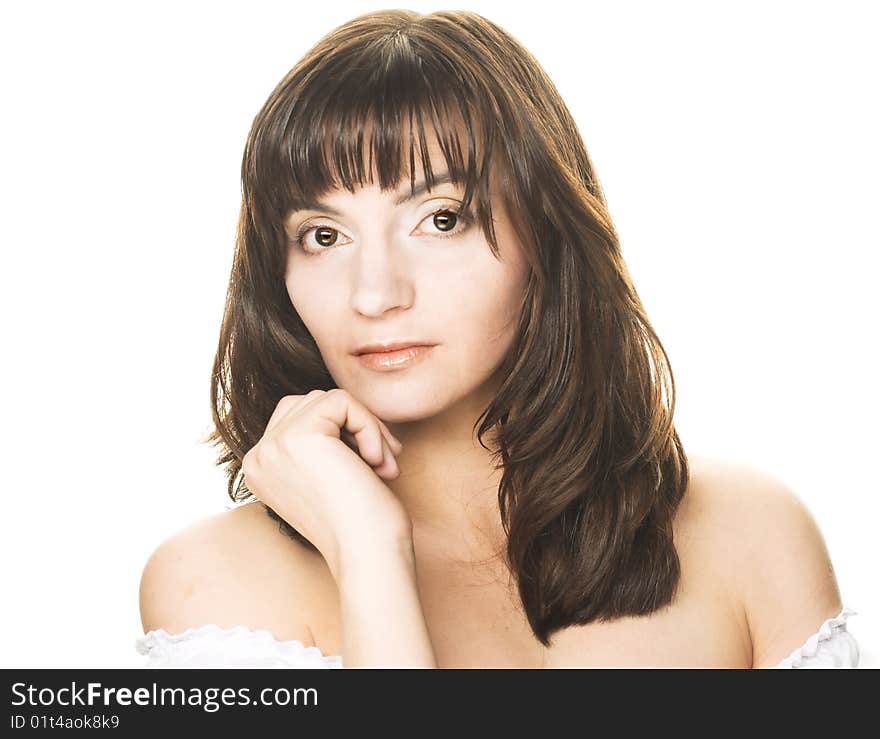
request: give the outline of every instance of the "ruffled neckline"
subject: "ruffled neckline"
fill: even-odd
[[[342,655],[325,655],[317,645],[306,645],[298,639],[280,640],[269,629],[257,629],[242,625],[230,627],[221,627],[216,624],[210,623],[195,627],[191,627],[177,633],[170,633],[164,629],[152,630],[135,640],[137,651],[141,654],[147,655],[151,648],[159,640],[175,643],[194,636],[210,635],[220,638],[230,638],[243,635],[270,643],[292,656],[304,655],[335,663],[341,663]],[[775,666],[779,668],[798,667],[804,659],[814,657],[821,643],[830,639],[845,626],[846,620],[859,612],[847,606],[843,606],[839,614],[824,621],[813,635]]]
[[[191,637],[208,635],[220,638],[228,638],[244,635],[273,644],[283,651],[293,655],[302,655],[316,657],[321,659],[335,662],[342,659],[341,655],[325,655],[320,648],[314,645],[307,646],[301,641],[296,639],[286,640],[280,640],[269,629],[257,629],[242,625],[237,625],[230,627],[223,627],[213,623],[188,628],[180,632],[170,633],[162,628],[149,631],[143,636],[136,639],[136,649],[141,654],[148,654],[152,646],[160,639],[172,643],[182,641]]]
[[[775,666],[779,668],[799,667],[804,659],[815,657],[821,643],[828,640],[845,628],[846,621],[850,616],[857,615],[858,611],[844,605],[838,615],[824,621],[816,632],[809,637],[802,645],[795,649],[785,658]]]

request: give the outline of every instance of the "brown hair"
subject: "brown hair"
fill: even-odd
[[[493,429],[493,457],[503,468],[498,498],[507,539],[507,564],[516,579],[525,613],[536,637],[548,647],[551,634],[567,626],[654,612],[672,601],[680,578],[680,563],[673,542],[673,519],[688,483],[688,461],[672,421],[676,389],[667,356],[646,315],[627,270],[601,187],[574,121],[549,78],[532,55],[507,32],[478,14],[458,10],[421,14],[403,9],[361,15],[323,37],[276,87],[252,123],[242,162],[242,204],[234,259],[211,384],[214,431],[205,439],[222,448],[217,464],[226,466],[229,496],[237,503],[251,496],[241,473],[241,458],[259,440],[280,397],[335,387],[315,342],[292,305],[284,280],[288,238],[283,225],[285,214],[341,183],[350,191],[376,168],[383,190],[397,185],[408,162],[412,182],[416,153],[431,186],[432,172],[425,141],[425,118],[432,125],[454,181],[465,184],[463,211],[476,202],[476,218],[497,258],[498,251],[491,220],[488,177],[501,177],[504,202],[531,268],[516,337],[501,367],[498,395],[477,420],[479,441]],[[312,549],[309,542],[269,509],[286,533]],[[364,166],[364,131],[369,125],[369,166]],[[462,121],[467,140],[462,142],[453,121]],[[500,164],[489,171],[494,151]]]

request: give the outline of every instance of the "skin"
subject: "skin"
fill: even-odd
[[[322,246],[314,230],[304,234],[305,246],[290,245],[285,282],[291,301],[311,333],[334,380],[382,420],[405,447],[397,459],[400,476],[385,483],[404,504],[420,537],[440,537],[455,546],[464,533],[467,551],[496,550],[502,535],[497,503],[500,472],[493,470],[491,455],[479,445],[472,430],[476,418],[493,397],[498,382],[492,376],[512,342],[529,268],[508,216],[492,184],[494,226],[502,259],[496,259],[478,224],[459,221],[447,238],[430,215],[439,208],[460,208],[463,188],[451,183],[442,184],[408,202],[395,206],[396,196],[409,193],[409,181],[406,177],[395,191],[382,192],[376,183],[351,192],[339,188],[320,199],[340,216],[318,211],[291,212],[285,224],[292,241],[301,228],[331,228],[336,240],[331,247]],[[378,372],[364,367],[350,353],[362,344],[395,339],[416,339],[437,344],[428,359],[400,372]],[[429,151],[435,176],[447,169],[436,138],[429,139]],[[425,178],[419,163],[416,172],[416,185]]]
[[[456,237],[440,239],[429,215],[437,208],[454,206],[462,193],[446,183],[405,205],[394,205],[394,194],[372,186],[328,193],[322,201],[339,213],[290,213],[286,226],[291,239],[304,224],[339,229],[338,242],[325,254],[309,256],[291,245],[285,281],[292,303],[311,332],[336,383],[380,419],[403,444],[397,476],[382,476],[413,520],[412,541],[398,549],[380,546],[383,532],[374,532],[370,544],[346,553],[339,572],[330,573],[324,559],[283,535],[257,502],[208,519],[163,542],[146,564],[140,587],[143,630],[163,628],[171,634],[206,623],[268,629],[278,638],[318,646],[326,656],[344,654],[345,666],[505,667],[680,666],[745,668],[773,666],[841,610],[840,595],[822,535],[805,505],[779,481],[750,467],[690,455],[691,482],[674,521],[675,541],[682,567],[682,581],[674,603],[647,617],[569,627],[556,634],[548,650],[533,638],[499,554],[505,542],[496,500],[500,474],[472,433],[474,422],[497,388],[493,373],[511,342],[528,269],[501,200],[493,196],[493,211],[502,260],[496,260],[477,225],[470,225]],[[362,343],[403,338],[439,343],[429,360],[401,372],[379,373],[363,368],[349,353]],[[430,159],[438,172],[445,162],[434,141]],[[320,249],[312,231],[307,242]]]
[[[417,561],[415,569],[407,556],[362,557],[348,582],[334,580],[323,558],[282,534],[259,502],[236,507],[193,524],[163,541],[148,559],[140,582],[140,607],[144,633],[161,628],[173,635],[208,623],[268,630],[280,641],[295,640],[318,647],[325,655],[344,655],[345,666],[422,664],[443,667],[708,667],[741,668],[773,666],[813,635],[823,621],[838,614],[842,603],[827,548],[816,521],[796,495],[772,476],[746,465],[691,455],[692,479],[674,523],[676,545],[682,565],[682,583],[674,604],[647,617],[569,627],[554,635],[552,648],[545,650],[535,640],[497,568],[451,564],[434,545],[416,539]],[[352,628],[357,629],[354,652],[343,634]],[[423,644],[422,616],[430,636],[430,645]],[[430,646],[431,655],[412,654],[420,647]]]

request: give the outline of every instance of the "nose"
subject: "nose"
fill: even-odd
[[[352,309],[366,317],[378,317],[395,308],[408,308],[412,306],[414,293],[412,282],[406,273],[407,267],[396,254],[392,241],[385,238],[363,242],[355,261],[351,302]]]

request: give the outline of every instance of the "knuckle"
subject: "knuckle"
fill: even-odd
[[[283,410],[287,408],[293,404],[295,396],[286,395],[280,398],[276,404],[276,410]]]
[[[264,452],[266,463],[278,463],[290,460],[300,448],[302,441],[302,435],[297,428],[286,427],[288,428],[280,429],[270,438],[266,440],[268,445]]]
[[[298,404],[306,405],[326,394],[324,390],[314,389],[303,395],[291,396],[289,397],[295,398]]]
[[[257,454],[255,445],[247,452],[243,456],[241,464],[241,468],[245,475],[252,473],[257,463],[256,456]]]
[[[300,447],[300,443],[294,434],[282,434],[276,441],[277,452],[285,457],[292,457]]]

